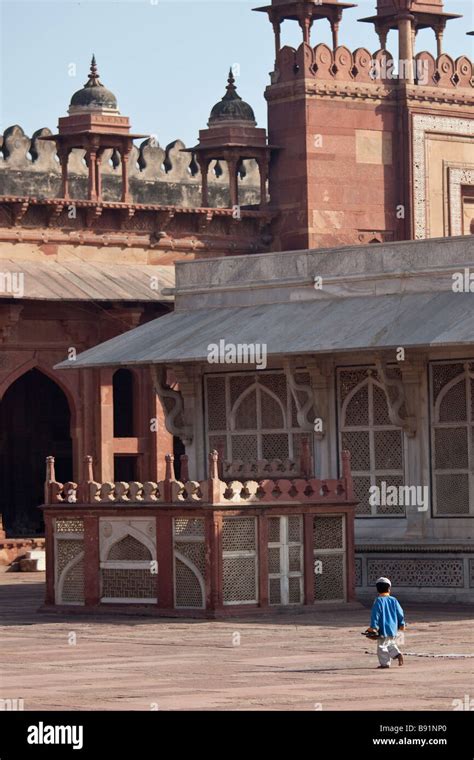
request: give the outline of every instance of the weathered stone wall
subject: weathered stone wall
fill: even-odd
[[[130,189],[133,202],[158,204],[192,208],[201,206],[201,184],[199,170],[193,154],[181,152],[185,145],[179,139],[162,148],[153,137],[134,147],[130,163]],[[0,195],[45,198],[59,197],[61,172],[54,143],[40,138],[53,133],[45,128],[36,131],[30,139],[19,125],[15,125],[6,129],[0,139]],[[121,194],[121,176],[120,157],[107,150],[102,159],[103,199],[107,201],[119,201]],[[229,205],[227,164],[212,162],[209,172],[209,199],[211,207],[225,207]],[[259,204],[259,177],[258,168],[254,160],[244,161],[240,178],[240,198],[242,206]],[[69,160],[71,198],[86,198],[87,182],[87,169],[84,159],[85,151],[73,150]]]

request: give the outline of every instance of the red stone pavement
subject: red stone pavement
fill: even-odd
[[[453,710],[453,700],[474,700],[474,608],[457,605],[405,605],[408,627],[405,642],[405,667],[382,671],[376,669],[375,645],[359,634],[369,623],[369,610],[364,608],[319,610],[306,614],[290,614],[221,621],[178,620],[128,616],[102,617],[38,614],[44,590],[42,574],[6,573],[0,576],[1,642],[0,698],[23,698],[25,710],[118,710],[182,709],[243,710],[374,710]],[[470,656],[453,658],[453,654]]]

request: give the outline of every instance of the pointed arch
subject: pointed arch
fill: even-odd
[[[0,481],[2,485],[0,492],[0,509],[9,538],[28,535],[41,535],[43,531],[43,519],[38,507],[43,503],[44,464],[46,456],[53,454],[56,459],[56,477],[63,482],[73,479],[73,448],[71,432],[71,394],[68,388],[66,393],[52,370],[33,359],[17,368],[5,381],[0,406]]]
[[[36,369],[57,385],[64,394],[68,402],[69,410],[71,417],[71,428],[75,427],[77,418],[77,408],[76,399],[74,393],[61,374],[42,362],[36,357],[32,357],[22,364],[18,366],[8,374],[0,384],[0,403],[8,390],[15,382],[30,371]]]

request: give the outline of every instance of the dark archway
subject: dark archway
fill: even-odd
[[[43,534],[42,513],[36,508],[44,501],[45,457],[51,454],[56,457],[56,477],[61,483],[72,479],[72,443],[70,433],[70,410],[66,396],[57,384],[36,368],[21,376],[9,387],[0,403],[0,477],[2,485],[0,492],[0,510],[8,537],[34,536]]]

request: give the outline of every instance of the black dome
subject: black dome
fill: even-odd
[[[117,99],[113,93],[100,82],[94,55],[91,64],[89,77],[83,88],[74,93],[70,102],[70,107],[97,108],[104,108],[116,110],[118,109]]]
[[[220,123],[228,121],[245,121],[254,126],[256,125],[255,115],[253,110],[249,104],[242,100],[236,90],[234,77],[231,69],[229,73],[227,91],[223,98],[212,109],[208,124],[209,127],[218,125]]]

